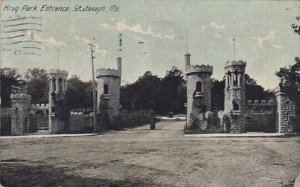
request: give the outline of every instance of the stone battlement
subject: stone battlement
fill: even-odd
[[[210,76],[213,72],[213,67],[209,65],[191,65],[187,67],[186,73],[187,75],[190,74],[202,74],[200,73],[206,74],[210,74]]]
[[[49,108],[49,104],[31,104],[30,108],[31,107],[30,109],[35,110],[40,110],[38,109],[43,110],[48,110]]]
[[[119,70],[113,69],[99,68],[101,69],[97,69],[96,71],[96,75],[97,79],[99,77],[105,76],[120,77],[120,73]]]
[[[13,94],[10,94],[10,98],[13,99],[31,99],[31,96],[27,94],[21,93],[17,93]]]
[[[120,77],[120,73],[119,70],[113,69],[99,68],[101,69],[97,69],[96,71],[96,75],[97,79],[98,77],[107,76]]]
[[[64,70],[54,69],[50,69],[49,72],[49,78],[58,78],[67,79],[68,73],[68,72]]]
[[[271,99],[272,100],[264,100],[258,101],[260,100],[253,100],[255,101],[251,100],[247,100],[247,105],[253,106],[257,106],[270,105],[276,105],[276,102],[275,101]]]
[[[237,61],[233,60],[235,61],[227,61],[225,65],[225,68],[230,67],[238,66],[241,67],[246,67],[246,62],[241,60]]]

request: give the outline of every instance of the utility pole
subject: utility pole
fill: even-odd
[[[189,48],[188,50],[189,44],[189,40],[188,36],[189,38],[188,31],[189,33],[188,29],[186,32],[187,36],[187,41],[186,46],[187,44],[186,49],[187,47],[187,54],[188,52]]]
[[[233,49],[234,55],[234,61],[235,59],[236,48],[235,43],[235,38],[233,38],[233,47],[234,51]]]
[[[94,60],[95,56],[93,56],[94,51],[95,53],[94,48],[95,46],[93,44],[89,44],[91,48],[91,54],[92,70],[92,76],[93,82],[92,80],[93,96],[93,115],[94,121],[93,119],[94,123],[94,132],[95,134],[97,130],[96,125],[96,100],[95,85],[94,69]]]

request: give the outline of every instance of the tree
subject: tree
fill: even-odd
[[[89,108],[93,106],[92,99],[92,83],[91,81],[87,82],[83,82],[77,75],[73,75],[68,81],[68,86],[66,96],[65,95],[66,100],[66,104],[70,109],[83,108]]]
[[[297,33],[300,37],[300,17],[296,17],[296,19],[298,23],[298,24],[293,23],[291,26],[295,33]]]
[[[43,78],[47,78],[47,71],[45,69],[33,68],[34,69],[29,68],[25,73],[24,77],[25,77],[26,80],[35,79]]]
[[[135,109],[149,109],[157,111],[159,111],[159,105],[160,107],[159,98],[160,94],[161,86],[160,82],[161,80],[158,76],[154,75],[149,71],[146,71],[143,76],[138,79],[136,83],[138,88],[137,92],[133,101],[133,106],[134,104]]]
[[[261,86],[257,84],[256,80],[252,79],[248,74],[245,74],[245,78],[246,94],[246,100],[265,100],[270,99],[274,97],[274,93],[268,90],[269,91],[265,91],[265,89]]]
[[[21,79],[21,75],[17,73],[16,69],[8,68],[1,68],[1,107],[10,107],[11,104],[10,99],[10,95],[12,92],[12,86],[20,86],[24,85],[24,81]]]
[[[174,66],[170,69],[172,70],[167,71],[166,75],[162,80],[162,90],[161,94],[162,94],[164,98],[163,99],[165,102],[164,107],[161,111],[165,113],[168,112],[181,113],[185,113],[185,110],[184,103],[186,103],[186,86],[185,84],[183,72],[176,67]]]
[[[171,111],[175,113],[185,113],[184,103],[186,102],[186,88],[185,83],[183,77],[183,73],[176,67],[172,67],[171,71],[167,71],[165,78],[160,78],[149,71],[145,72],[136,82],[121,87],[121,103],[123,109],[132,110],[150,109],[156,111],[154,113],[165,114]]]
[[[47,75],[47,71],[43,69],[36,68],[32,69],[29,68],[25,73],[25,76],[24,76],[28,85],[28,94],[31,95],[31,103],[35,104],[44,103],[48,103],[48,99],[49,85]]]
[[[85,98],[83,102],[85,103],[83,104],[86,108],[93,107],[93,90],[92,81],[87,81],[89,82],[84,82],[84,86],[85,88],[84,90]]]
[[[280,79],[280,83],[279,85],[282,91],[286,93],[290,96],[291,99],[295,101],[297,105],[300,105],[300,61],[299,57],[296,57],[295,59],[296,63],[290,66],[281,68],[280,69],[279,71],[275,73]]]

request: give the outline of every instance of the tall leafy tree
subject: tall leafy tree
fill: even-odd
[[[85,91],[85,85],[83,81],[81,80],[80,80],[79,76],[75,75],[68,79],[68,84],[66,96],[66,102],[70,109],[80,108],[84,108],[84,106],[83,102],[85,99],[85,94],[84,89]]]
[[[287,67],[281,67],[279,71],[275,73],[280,79],[280,83],[279,85],[282,90],[283,91],[289,95],[292,100],[294,100],[300,107],[300,61],[299,57],[296,57],[295,59],[296,63],[292,65]]]
[[[12,92],[12,86],[24,86],[24,82],[21,78],[21,76],[18,72],[17,74],[17,70],[12,68],[1,68],[1,107],[10,107],[11,105],[10,99],[10,95]]]
[[[162,80],[162,94],[164,94],[165,98],[163,98],[169,108],[169,111],[176,113],[184,113],[185,111],[184,104],[186,101],[186,89],[183,72],[176,67],[174,66],[170,69],[172,70],[167,71],[166,75]],[[165,108],[163,112],[167,112],[168,108]]]
[[[274,97],[274,93],[270,91],[267,90],[267,91],[261,86],[257,84],[256,80],[255,80],[252,78],[247,74],[245,74],[245,78],[246,94],[246,100],[263,100],[270,99]]]
[[[48,99],[49,85],[47,77],[47,71],[43,69],[35,68],[31,69],[29,69],[25,72],[25,76],[24,76],[28,86],[28,94],[30,94],[32,98],[31,99],[31,103],[35,104],[44,103],[48,103]]]
[[[171,71],[167,71],[165,78],[160,78],[149,71],[145,72],[137,81],[131,84],[126,85],[121,87],[121,100],[122,108],[129,110],[151,109],[160,114],[165,114],[171,111],[175,113],[185,113],[184,103],[186,102],[186,88],[184,80],[182,71],[175,67],[172,67]]]
[[[70,109],[85,108],[90,108],[93,106],[92,103],[92,83],[91,81],[87,82],[83,82],[77,75],[73,75],[69,80],[68,78],[68,86],[66,96],[66,103]]]
[[[138,87],[137,94],[134,99],[133,102],[135,109],[146,109],[157,110],[160,104],[158,102],[159,95],[161,86],[160,83],[161,79],[158,76],[154,75],[149,71],[146,71],[143,76],[138,79],[136,83]]]

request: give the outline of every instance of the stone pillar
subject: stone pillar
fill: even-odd
[[[30,102],[31,98],[29,95],[21,93],[16,93],[18,94],[11,94],[10,96],[12,104],[11,111],[11,134],[14,135],[23,135],[24,133],[29,131],[30,117],[29,111],[30,107]]]
[[[240,77],[240,83],[241,85],[239,86],[244,87],[245,87],[244,78],[244,74],[241,74]]]
[[[234,87],[234,74],[235,73],[231,72],[231,87]]]
[[[277,132],[280,133],[288,134],[293,133],[295,132],[295,128],[291,118],[292,117],[296,116],[296,107],[295,103],[291,100],[289,98],[285,93],[281,92],[279,88],[277,88],[275,92],[276,99],[277,103]]]
[[[55,86],[56,90],[55,88],[55,93],[59,93],[59,78],[57,76],[56,78]]]
[[[241,85],[241,74],[239,72],[237,75],[237,79],[238,83],[237,86],[240,87]]]
[[[228,87],[228,76],[226,72],[225,77],[225,89],[229,88]]]
[[[228,86],[227,88],[230,88],[231,87],[230,80],[230,76],[231,78],[230,74],[227,74],[227,78]]]

